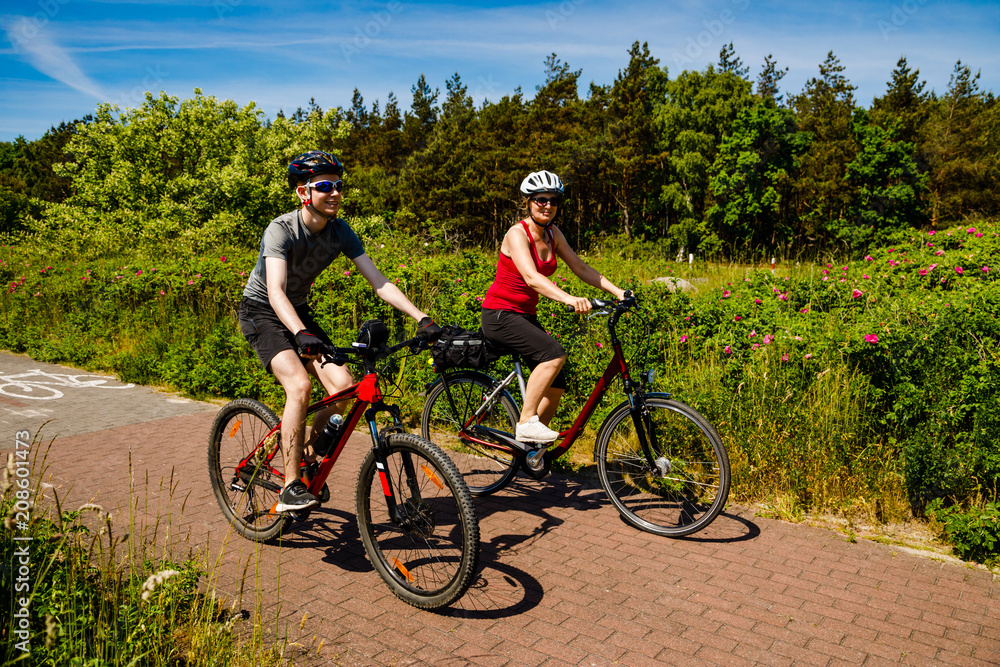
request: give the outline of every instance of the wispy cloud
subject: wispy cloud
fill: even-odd
[[[106,95],[97,84],[88,77],[78,66],[67,50],[55,43],[45,29],[29,18],[16,16],[2,16],[0,20],[0,25],[17,52],[33,67],[42,73],[96,99],[105,99]]]

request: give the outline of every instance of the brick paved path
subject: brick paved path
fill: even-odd
[[[625,525],[594,483],[554,475],[540,482],[522,479],[495,497],[477,500],[483,543],[481,579],[453,609],[437,613],[417,610],[396,599],[373,571],[364,554],[353,518],[354,479],[368,440],[358,434],[333,473],[331,502],[290,534],[282,545],[257,546],[229,533],[210,490],[205,460],[207,434],[217,406],[178,399],[146,389],[110,390],[69,387],[64,398],[51,401],[47,433],[59,433],[50,450],[48,480],[72,503],[95,499],[108,508],[127,504],[131,478],[138,514],[220,557],[211,585],[226,596],[241,595],[240,605],[288,623],[290,637],[312,649],[295,664],[392,665],[641,665],[840,664],[1000,665],[1000,582],[981,569],[937,561],[864,540],[852,544],[840,533],[756,517],[751,512],[731,506],[711,527],[689,539],[673,540],[644,534]],[[1,452],[31,417],[17,413],[37,409],[27,401],[0,396]],[[7,374],[15,358],[0,354],[0,374]],[[61,374],[75,372],[30,361],[29,366]]]

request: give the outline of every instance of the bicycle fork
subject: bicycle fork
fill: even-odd
[[[370,408],[365,415],[372,437],[376,443],[375,462],[387,509],[393,523],[406,532],[415,531],[426,534],[431,528],[432,524],[427,519],[417,479],[417,472],[411,453],[404,451],[398,452],[401,458],[403,481],[409,494],[408,498],[397,498],[394,491],[395,487],[388,464],[388,451],[386,433],[392,431],[402,431],[397,415],[392,411],[397,423],[379,433],[375,420],[376,408]],[[434,472],[425,469],[425,473],[440,484]]]
[[[644,395],[635,391],[630,380],[626,377],[625,388],[630,407],[630,412],[635,428],[640,447],[649,468],[658,472],[661,477],[666,476],[672,467],[670,461],[664,457],[654,455],[660,451],[657,440],[657,435],[652,423],[651,414],[646,404]]]

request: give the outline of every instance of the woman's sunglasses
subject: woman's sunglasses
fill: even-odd
[[[537,197],[532,199],[532,201],[541,206],[549,205],[554,206],[559,206],[561,203],[561,199],[553,197],[553,198]]]
[[[340,193],[343,188],[343,180],[331,181],[326,180],[313,183],[306,184],[306,188],[313,188],[322,193],[328,193],[335,190]]]

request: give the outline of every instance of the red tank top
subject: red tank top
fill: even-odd
[[[489,288],[483,301],[483,308],[512,311],[535,316],[539,296],[537,292],[527,285],[512,259],[501,252],[498,262],[495,280]],[[520,221],[528,238],[532,257],[536,268],[543,276],[548,277],[555,273],[557,266],[557,261],[554,251],[548,261],[542,262],[539,258],[526,221]],[[553,245],[551,230],[546,230],[550,247]]]

